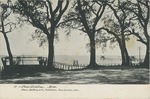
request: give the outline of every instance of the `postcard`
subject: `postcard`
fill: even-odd
[[[150,1],[148,0],[92,0],[0,0],[0,79],[0,99],[150,99],[150,86],[149,55],[150,49],[149,45],[150,39]]]

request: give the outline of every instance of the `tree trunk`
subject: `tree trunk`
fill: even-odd
[[[120,47],[121,53],[122,62],[121,65],[124,66],[125,62],[125,54],[122,47],[121,49]]]
[[[149,67],[149,42],[146,46],[146,54],[144,60],[144,64],[143,62],[144,67]]]
[[[54,41],[54,36],[50,34],[49,36],[48,34],[48,47],[49,45],[48,50],[48,62],[47,67],[49,71],[50,69],[50,71],[55,69],[54,65],[53,65],[54,51],[54,43],[53,45]]]
[[[149,45],[150,41],[150,38],[148,34],[147,27],[148,26],[145,26],[144,31],[145,36],[147,41],[146,48],[146,54],[144,60],[144,64],[143,62],[144,67],[148,67],[148,69],[150,64],[149,63],[149,53],[150,49],[149,51],[150,47]]]
[[[128,52],[126,47],[124,47],[124,51],[125,63],[121,65],[125,66],[129,66],[130,64],[130,60]]]
[[[4,38],[6,43],[6,46],[9,57],[10,66],[13,66],[13,56],[11,52],[9,41],[7,36],[6,33],[3,33]]]
[[[130,59],[126,46],[125,38],[123,30],[124,32],[124,29],[122,28],[121,37],[122,49],[124,53],[124,61],[123,59],[124,63],[123,61],[122,66],[129,66],[130,64]]]
[[[96,55],[95,42],[95,38],[94,34],[91,36],[89,36],[90,40],[90,62],[88,68],[96,68],[97,64],[96,66]]]
[[[121,57],[122,61],[121,65],[123,66],[125,63],[125,54],[123,49],[123,45],[122,45],[121,41],[118,41],[119,46],[121,53]]]
[[[129,56],[127,50],[122,43],[120,39],[117,40],[118,42],[121,53],[122,62],[121,65],[124,66],[129,66]]]

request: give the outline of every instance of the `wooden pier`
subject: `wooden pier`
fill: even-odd
[[[13,71],[14,72],[22,72],[20,73],[29,72],[33,72],[44,70],[42,71],[46,70],[48,59],[45,57],[40,57],[42,56],[37,57],[21,56],[16,56],[18,57],[13,57],[13,64],[14,65],[10,66],[9,57],[3,57],[1,58],[3,65],[3,70],[7,72]],[[86,65],[73,64],[69,64],[58,62],[54,62],[54,66],[56,69],[67,70],[75,70],[82,69],[86,67]]]
[[[14,65],[10,66],[9,57],[3,57],[1,58],[3,65],[3,70],[7,72],[11,71],[16,72],[28,72],[45,71],[47,66],[48,61],[47,57],[37,56],[16,56],[18,57],[13,57],[13,64]],[[64,70],[78,70],[86,68],[87,65],[83,65],[79,64],[77,60],[75,60],[71,63],[73,64],[69,64],[60,62],[54,62],[53,66],[57,69]],[[109,62],[114,61],[120,62],[119,61],[122,59],[118,58],[108,58],[102,57],[101,59],[100,57],[101,64],[99,65],[104,66],[117,66],[121,65],[117,63],[116,64],[112,63]],[[133,62],[131,66],[137,66],[135,65],[139,64],[137,59],[132,59],[132,63]]]

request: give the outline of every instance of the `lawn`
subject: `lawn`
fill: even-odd
[[[43,73],[37,73],[33,75],[15,76],[17,77],[6,79],[2,79],[1,78],[0,83],[5,84],[149,84],[149,70],[147,69],[141,68],[137,68],[139,69],[106,69],[90,70],[88,69],[76,71],[59,71]]]

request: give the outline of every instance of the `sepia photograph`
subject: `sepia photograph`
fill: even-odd
[[[150,83],[149,61],[150,43],[150,0],[0,0],[0,85],[23,84],[38,84],[47,85],[45,84],[70,85],[101,85],[108,86],[105,84],[114,85],[149,85]],[[126,99],[124,98],[111,98],[114,99]],[[149,98],[138,98],[141,99],[150,99],[150,95]],[[50,86],[55,88],[56,86]],[[77,89],[73,90],[77,92]]]

